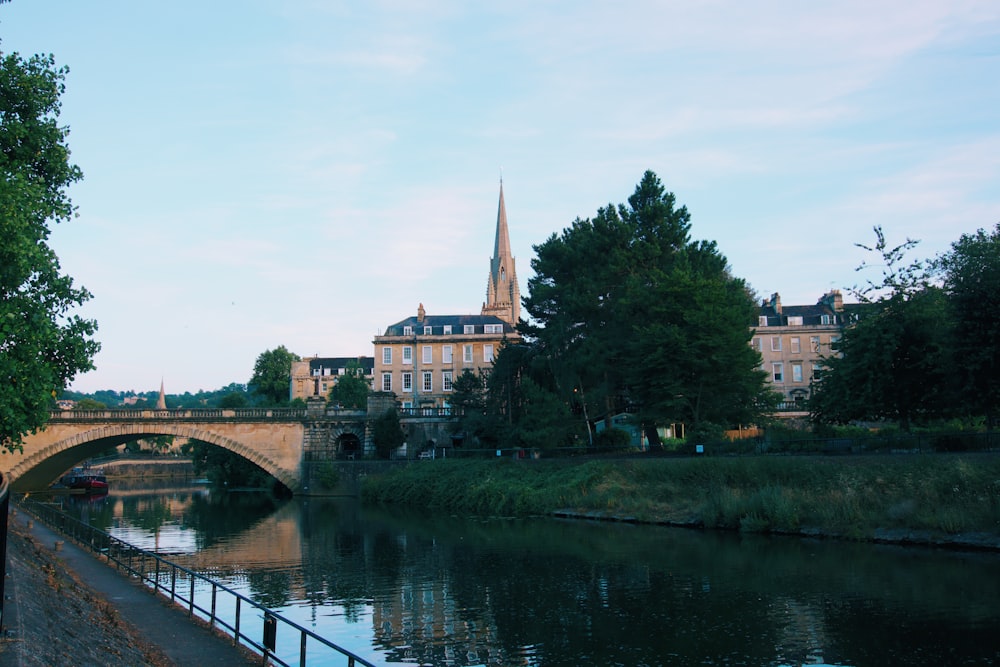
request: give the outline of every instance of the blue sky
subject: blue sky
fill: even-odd
[[[512,247],[524,293],[534,246],[607,203],[625,202],[646,169],[653,170],[691,213],[693,238],[716,240],[732,266],[762,297],[779,291],[785,304],[814,303],[825,291],[861,282],[854,269],[866,256],[853,244],[873,242],[872,226],[882,225],[890,242],[919,239],[914,258],[942,253],[962,234],[1000,223],[1000,8],[996,0],[904,0],[821,2],[456,2],[436,0],[341,2],[323,0],[175,2],[16,0],[0,6],[0,50],[50,54],[70,68],[60,121],[70,127],[69,147],[86,178],[70,190],[80,217],[56,228],[51,239],[66,271],[95,296],[80,312],[99,321],[97,369],[75,379],[74,389],[153,390],[163,379],[170,394],[248,381],[257,354],[282,344],[302,356],[372,355],[372,337],[424,304],[429,314],[478,313],[485,295],[502,170]]]

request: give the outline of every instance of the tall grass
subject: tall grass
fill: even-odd
[[[366,502],[418,507],[458,514],[505,516],[543,515],[562,510],[653,522],[692,524],[754,532],[795,532],[812,530],[861,539],[872,536],[877,529],[921,530],[938,533],[981,532],[1000,535],[1000,455],[926,455],[922,456],[700,458],[579,461],[446,460],[420,463],[367,479],[362,491]]]

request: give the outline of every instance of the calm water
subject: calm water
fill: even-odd
[[[70,503],[90,523],[134,544],[166,553],[171,560],[199,569],[378,664],[575,666],[580,665],[1000,665],[1000,555],[711,533],[679,529],[551,520],[470,520],[422,513],[365,509],[352,502],[309,499],[281,502],[253,494],[214,495],[203,489],[172,481],[157,489],[116,487],[105,500]]]

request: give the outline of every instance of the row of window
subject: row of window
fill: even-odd
[[[421,386],[420,391],[427,393],[434,392],[433,372],[429,371],[420,372]],[[409,371],[404,371],[401,375],[401,391],[405,393],[413,392],[414,373]],[[441,371],[441,390],[445,392],[451,392],[453,389],[453,371]],[[389,392],[393,391],[393,374],[390,372],[383,372],[381,376],[381,390],[385,392]]]
[[[434,364],[434,347],[430,345],[421,346],[421,364]],[[463,344],[462,349],[462,362],[469,364],[474,363],[474,344]],[[413,346],[401,346],[401,363],[405,365],[413,365]],[[442,345],[441,350],[441,362],[445,364],[453,363],[453,345]],[[393,364],[393,347],[382,347],[382,365],[388,366]],[[483,349],[483,362],[492,362],[494,357],[494,344],[484,344]]]
[[[788,316],[786,319],[787,323],[786,326],[804,326],[804,320],[802,316]],[[829,325],[835,323],[836,318],[828,314],[822,314],[819,318],[819,323],[822,325]],[[758,321],[758,327],[768,327],[768,316],[759,316]]]
[[[793,354],[801,353],[801,341],[799,336],[794,336],[789,338],[789,351]],[[770,350],[775,352],[783,350],[783,337],[779,336],[772,336],[770,339]],[[818,354],[821,350],[821,341],[820,336],[809,336],[809,343],[810,351]],[[751,342],[753,349],[759,352],[762,351],[762,341],[761,337],[754,337]],[[830,344],[835,343],[839,337],[833,334],[830,338]]]
[[[503,324],[485,324],[483,327],[483,334],[503,334]],[[463,325],[463,334],[470,335],[475,334],[476,325]],[[453,329],[452,325],[442,325],[440,335],[453,335]],[[403,327],[403,336],[409,336],[414,334],[414,326],[407,325]],[[423,335],[434,335],[432,326],[422,326]]]
[[[784,374],[784,362],[773,362],[771,365],[771,375],[773,383],[784,383],[785,379]],[[804,381],[803,368],[803,363],[795,362],[791,364],[791,382],[796,383],[801,383]],[[819,365],[814,363],[812,366],[812,373],[813,377],[818,377],[820,370]]]

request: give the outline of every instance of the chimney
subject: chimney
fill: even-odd
[[[827,306],[838,313],[843,311],[843,300],[841,292],[838,290],[832,290],[825,294],[821,298],[819,303]]]
[[[422,303],[420,303],[418,308],[417,317],[417,323],[423,323],[425,318],[425,311],[424,307]]]
[[[774,310],[776,314],[781,315],[782,311],[781,301],[779,293],[776,292],[772,294],[770,301],[770,305]]]

